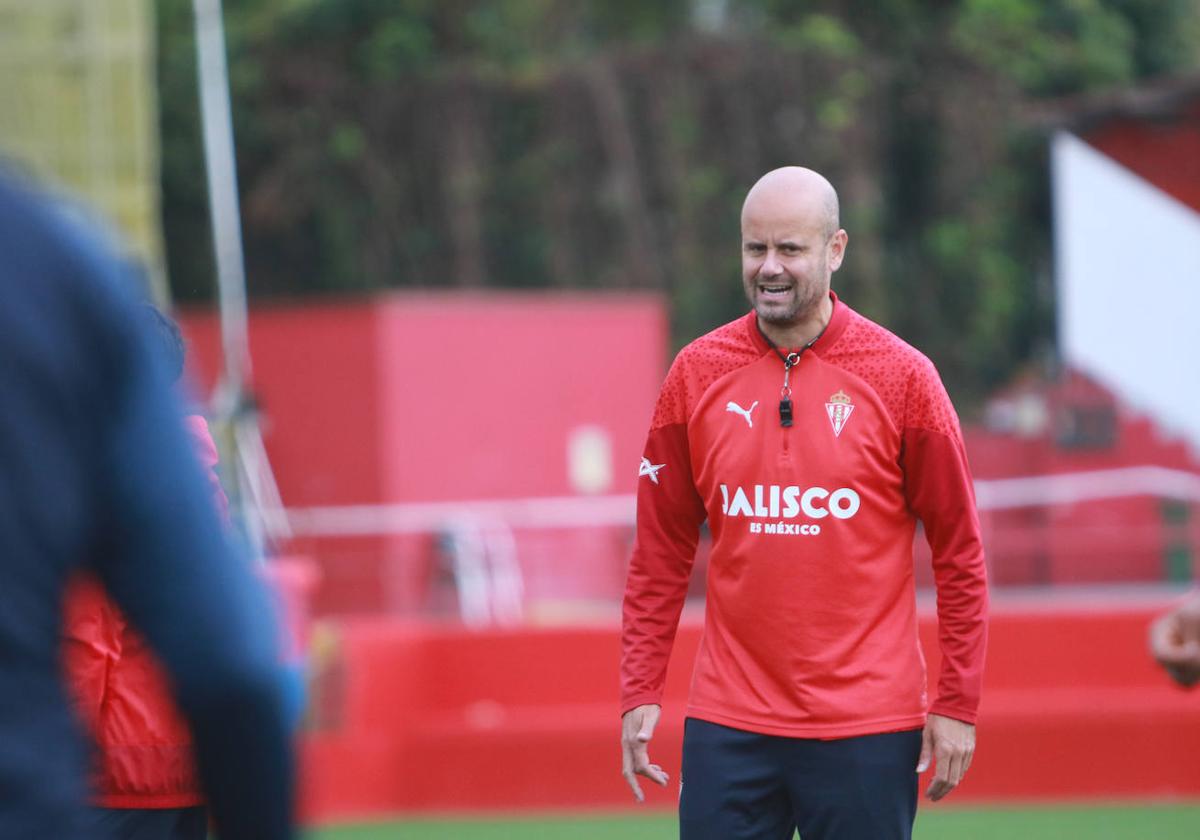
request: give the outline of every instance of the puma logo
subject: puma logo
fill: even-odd
[[[753,429],[753,423],[751,414],[758,404],[757,399],[748,409],[744,409],[738,404],[732,401],[727,402],[726,411],[741,415],[746,421],[749,427]]]

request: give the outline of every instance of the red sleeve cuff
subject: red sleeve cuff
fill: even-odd
[[[944,717],[951,718],[970,725],[975,726],[977,719],[977,712],[974,710],[968,710],[960,707],[948,706],[944,706],[936,701],[929,710],[929,714],[936,714]]]

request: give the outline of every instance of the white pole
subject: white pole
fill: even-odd
[[[200,98],[211,220],[216,261],[224,363],[224,380],[221,387],[228,395],[240,396],[251,371],[247,334],[247,306],[233,133],[221,0],[193,0],[196,26]]]
[[[232,120],[221,0],[193,0],[198,61],[198,77],[212,230],[216,262],[223,359],[223,373],[214,398],[217,420],[227,445],[227,460],[234,468],[227,471],[232,496],[249,549],[256,559],[264,556],[263,518],[254,491],[254,479],[270,469],[256,451],[248,451],[246,440],[260,441],[256,415],[246,400],[246,387],[251,371],[248,337],[248,314]]]

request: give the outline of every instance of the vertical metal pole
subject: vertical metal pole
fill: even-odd
[[[266,468],[261,464],[249,461],[241,443],[248,433],[257,439],[256,417],[245,409],[245,390],[251,374],[247,324],[248,316],[231,109],[221,0],[193,0],[198,60],[198,76],[212,232],[214,238],[223,357],[223,375],[215,395],[216,411],[232,456],[231,489],[249,547],[255,557],[263,557],[263,530],[249,478],[251,471]]]
[[[193,0],[196,22],[200,99],[212,227],[216,261],[224,358],[224,388],[233,394],[241,394],[250,372],[247,332],[247,306],[233,133],[221,0]]]

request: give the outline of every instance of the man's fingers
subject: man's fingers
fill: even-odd
[[[1190,687],[1200,680],[1200,668],[1186,665],[1180,665],[1164,664],[1164,667],[1168,674],[1175,682],[1184,687]]]
[[[936,766],[934,778],[931,782],[927,792],[930,799],[937,802],[954,788],[954,783],[951,778],[952,766],[951,753],[940,745],[936,752]]]
[[[628,744],[623,743],[622,756],[622,776],[630,787],[637,801],[644,802],[644,795],[634,773],[634,758],[631,750]]]
[[[1185,637],[1178,618],[1173,615],[1167,615],[1151,624],[1148,641],[1151,653],[1156,660],[1165,667],[1175,666],[1194,667],[1200,666],[1200,641],[1193,638]]]
[[[917,774],[925,772],[928,768],[932,752],[932,738],[928,726],[922,731],[922,746],[916,770]]]
[[[644,746],[626,744],[623,753],[623,765],[622,774],[638,802],[644,802],[644,793],[637,778],[638,775],[645,775],[644,769],[648,764],[648,758]]]
[[[637,779],[639,775],[665,786],[667,782],[667,774],[658,766],[650,763],[647,745],[651,739],[659,716],[660,708],[652,703],[629,710],[622,718],[622,774],[638,802],[645,802],[644,793]]]
[[[1194,666],[1200,662],[1200,645],[1194,642],[1180,643],[1170,642],[1154,648],[1154,656],[1159,663],[1165,666]]]
[[[927,791],[928,798],[932,801],[938,801],[948,794],[952,788],[949,783],[942,780],[935,779],[930,785]]]
[[[947,777],[952,789],[957,787],[961,782],[965,774],[966,766],[966,758],[964,754],[960,752],[956,752],[952,757],[950,763],[950,769]]]
[[[951,782],[952,761],[954,753],[952,748],[943,743],[935,747],[936,764],[935,779],[947,783]]]
[[[651,780],[660,786],[666,787],[670,776],[658,765],[649,763],[648,757],[643,750],[641,755],[633,755],[628,751],[626,752],[627,758],[623,763],[623,769],[622,774],[638,802],[644,802],[645,798],[644,793],[638,781],[637,776],[641,776]]]
[[[943,798],[956,788],[963,780],[973,758],[973,749],[962,747],[955,747],[937,750],[937,767],[934,778],[927,789],[927,796],[933,801],[937,801]]]
[[[1190,687],[1200,680],[1200,647],[1194,641],[1168,649],[1155,649],[1154,654],[1156,660],[1176,683],[1184,687]]]
[[[1183,661],[1185,667],[1195,668],[1200,666],[1200,642],[1189,640],[1180,645],[1174,653]]]
[[[665,786],[669,777],[658,764],[651,764],[645,744],[636,741],[630,751],[633,774],[647,778],[661,786]]]
[[[625,770],[622,774],[638,802],[644,802],[644,794],[638,781],[633,772]]]
[[[638,770],[637,773],[653,781],[657,784],[664,787],[668,784],[669,776],[659,765],[650,764]]]
[[[1148,644],[1152,654],[1157,658],[1164,652],[1176,646],[1179,633],[1175,631],[1171,615],[1166,615],[1152,622],[1149,627],[1148,634]]]

